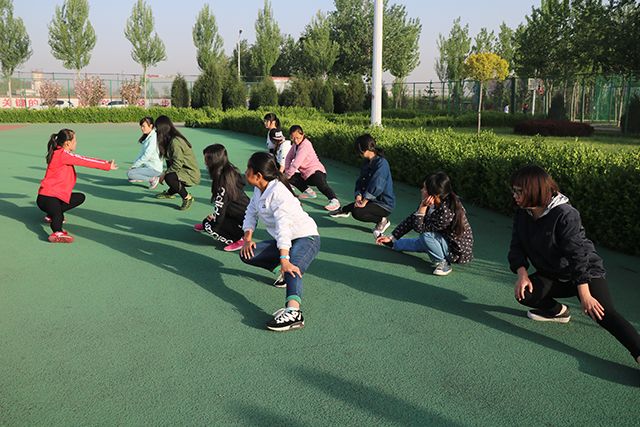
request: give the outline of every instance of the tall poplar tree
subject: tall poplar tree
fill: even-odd
[[[21,18],[15,18],[13,15],[13,5],[12,0],[0,0],[0,63],[3,77],[8,81],[8,93],[11,107],[13,105],[12,100],[11,78],[16,68],[28,60],[32,53],[29,37],[23,22]]]
[[[282,36],[278,25],[274,18],[272,9],[269,0],[265,0],[263,9],[259,10],[257,19],[255,23],[256,41],[253,47],[253,54],[259,69],[263,76],[267,77],[271,75],[271,69],[276,62],[280,53],[280,47],[282,40]]]
[[[207,70],[208,65],[219,61],[223,54],[223,40],[218,31],[218,27],[215,17],[211,12],[208,4],[205,4],[197,16],[195,24],[192,31],[193,39],[197,52],[197,62],[201,71]]]
[[[150,66],[154,66],[158,63],[166,59],[166,55],[164,43],[154,31],[154,21],[151,8],[144,0],[137,0],[133,7],[131,15],[126,22],[125,35],[127,39],[131,42],[133,48],[131,53],[132,59],[143,67],[143,82],[145,105],[147,105],[147,71]]]
[[[56,59],[61,60],[65,68],[75,70],[78,77],[81,69],[85,67],[89,64],[91,57],[91,52],[95,46],[96,42],[96,37],[95,32],[89,20],[89,7],[88,0],[64,0],[63,6],[56,6],[54,16],[48,27],[49,33],[49,44],[53,55]]]

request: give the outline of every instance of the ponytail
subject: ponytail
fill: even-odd
[[[51,134],[50,138],[47,144],[47,150],[46,161],[48,165],[50,163],[54,153],[57,148],[63,146],[65,142],[72,140],[75,134],[74,130],[66,129],[62,129],[57,133]]]
[[[451,226],[451,229],[456,236],[460,236],[464,231],[465,227],[465,223],[464,218],[466,214],[464,208],[461,203],[459,197],[453,192],[446,198],[448,199],[449,207],[454,213],[454,219]]]

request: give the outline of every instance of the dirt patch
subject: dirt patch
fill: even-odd
[[[21,128],[25,126],[26,125],[4,125],[0,124],[0,131],[11,130]]]

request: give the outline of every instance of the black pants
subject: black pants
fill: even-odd
[[[216,240],[228,245],[242,238],[244,234],[242,227],[242,220],[238,221],[233,218],[226,218],[224,222],[220,223],[208,220],[205,218],[202,223],[204,231],[214,238]]]
[[[37,206],[51,218],[51,223],[50,225],[53,232],[58,232],[62,231],[62,226],[64,218],[64,212],[68,211],[80,205],[84,202],[86,197],[83,193],[71,193],[70,202],[66,203],[55,197],[40,195],[38,195],[36,200]]]
[[[314,186],[318,188],[318,190],[330,200],[336,198],[334,199],[338,199],[335,193],[329,186],[326,179],[326,174],[317,170],[313,175],[309,176],[306,180],[302,178],[301,173],[295,173],[289,180],[290,184],[292,185],[302,192],[304,192],[310,186]]]
[[[179,194],[182,199],[186,198],[188,194],[185,183],[179,180],[177,175],[174,171],[165,175],[164,179],[169,188],[168,193],[171,194]]]
[[[373,202],[369,201],[365,206],[361,208],[355,206],[355,203],[351,203],[341,208],[342,212],[351,212],[353,218],[359,221],[366,222],[376,223],[380,222],[383,217],[387,217],[390,215],[390,211]]]
[[[616,338],[622,345],[626,347],[635,359],[640,355],[640,335],[626,319],[616,311],[608,289],[607,281],[603,278],[591,279],[589,290],[591,294],[604,307],[604,318],[596,322]],[[547,311],[551,314],[558,314],[563,307],[554,299],[578,296],[577,287],[570,284],[557,281],[535,273],[529,276],[533,286],[533,292],[526,291],[524,299],[520,303],[527,306]]]

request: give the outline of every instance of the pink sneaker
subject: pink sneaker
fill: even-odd
[[[61,232],[55,232],[51,234],[48,238],[49,242],[54,243],[72,243],[75,239],[66,232],[67,231],[63,231]]]
[[[43,220],[44,220],[45,223],[50,224],[52,221],[51,217],[47,216],[45,216]],[[63,224],[67,223],[66,222],[66,219],[63,219]]]
[[[204,231],[204,227],[203,227],[202,223],[198,223],[193,226],[194,231],[199,232],[200,232]]]
[[[317,194],[312,190],[308,190],[298,195],[298,198],[302,200],[309,199],[313,199],[317,198]]]
[[[228,245],[224,247],[224,251],[228,251],[227,252],[240,250],[243,246],[244,245],[244,241],[241,237],[241,239]]]

